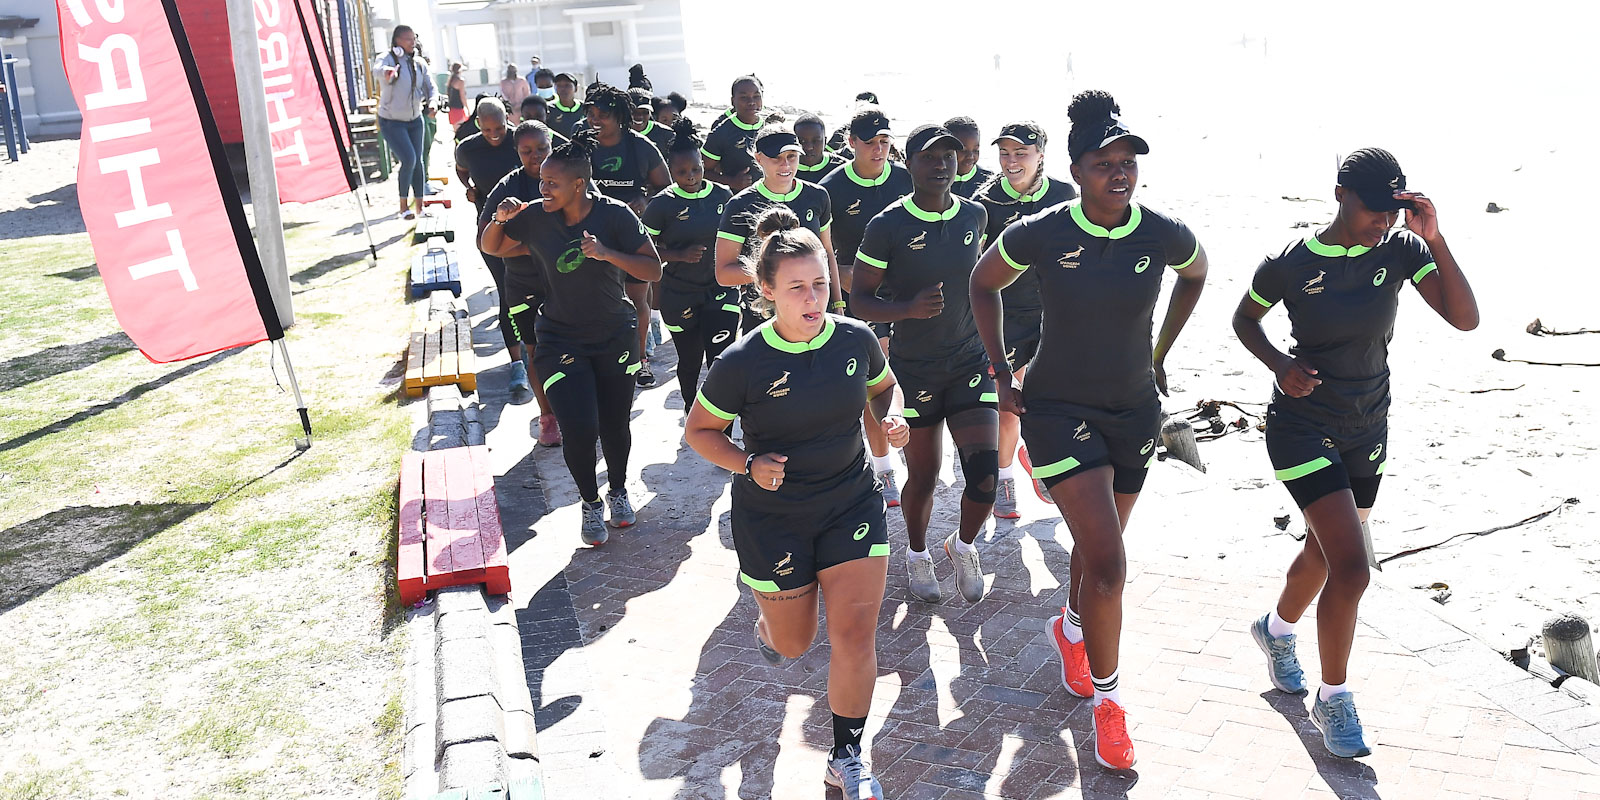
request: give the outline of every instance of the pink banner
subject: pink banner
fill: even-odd
[[[112,306],[120,324],[149,359],[162,364],[283,336],[209,110],[196,104],[200,83],[176,10],[159,0],[58,0],[63,61],[70,86],[83,117],[77,185],[81,211]]]
[[[347,123],[347,106],[338,82],[337,75],[333,70],[327,50],[325,35],[311,0],[296,0],[297,9],[314,57],[318,80],[328,107],[334,115],[331,123],[347,153],[352,143]]]
[[[258,28],[258,44],[264,81],[269,129],[280,199],[285,202],[311,202],[349,191],[349,180],[314,68],[296,0],[252,0]]]

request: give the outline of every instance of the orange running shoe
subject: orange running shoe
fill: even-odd
[[[1052,640],[1062,661],[1062,681],[1065,688],[1073,695],[1080,698],[1088,698],[1093,696],[1093,684],[1084,641],[1074,644],[1068,641],[1063,632],[1065,608],[1063,614],[1050,618],[1048,625]]]
[[[1124,709],[1112,700],[1104,699],[1093,709],[1092,728],[1095,738],[1095,757],[1097,762],[1108,769],[1119,770],[1132,768],[1136,761],[1133,746],[1127,730]]]
[[[1032,479],[1031,483],[1038,498],[1043,502],[1050,505],[1055,505],[1055,501],[1042,481],[1037,479]],[[1026,445],[1018,450],[1018,459],[1031,478],[1033,470]]]

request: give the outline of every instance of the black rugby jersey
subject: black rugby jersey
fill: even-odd
[[[855,172],[853,163],[847,163],[824,178],[821,185],[828,193],[836,218],[836,225],[832,232],[832,240],[838,261],[841,265],[854,263],[867,223],[895,201],[913,191],[909,172],[905,167],[887,160],[884,171],[876,178],[869,180],[861,177]]]
[[[995,173],[982,167],[975,165],[972,171],[964,175],[957,175],[951,191],[956,195],[967,198],[973,198],[979,189],[983,187]]]
[[[818,235],[829,229],[832,219],[829,195],[817,185],[797,179],[793,188],[788,194],[780,195],[771,191],[760,181],[736,195],[729,201],[718,228],[717,237],[738,243],[747,248],[752,245],[748,240],[753,234],[755,220],[763,210],[774,204],[783,204],[795,212],[802,225]]]
[[[742,337],[712,364],[696,402],[723,420],[741,419],[745,451],[756,454],[776,453],[787,456],[783,485],[778,492],[763,491],[742,478],[735,481],[736,493],[748,489],[745,499],[790,504],[815,498],[833,489],[853,485],[868,469],[862,434],[862,414],[868,400],[868,388],[884,381],[889,369],[875,335],[865,323],[841,315],[826,314],[821,333],[810,342],[789,342],[780,337],[770,321]]]
[[[731,194],[727,188],[705,180],[700,191],[690,195],[675,184],[656,194],[647,205],[642,220],[648,233],[656,238],[658,249],[679,249],[696,245],[704,246],[705,250],[699,262],[693,264],[669,261],[664,263],[663,284],[684,290],[705,290],[719,287],[715,275],[715,246],[717,231]]]
[[[644,198],[649,190],[648,176],[655,167],[664,165],[664,160],[654,144],[643,135],[630,129],[623,129],[620,143],[611,147],[597,146],[590,158],[594,182],[605,195],[625,203]]]
[[[651,141],[657,148],[664,160],[675,140],[675,135],[670,127],[658,124],[654,119],[647,121],[645,129],[638,132]]]
[[[479,209],[485,208],[486,196],[507,174],[521,166],[512,132],[508,129],[499,146],[491,145],[481,132],[474,134],[461,141],[456,147],[454,155],[456,163],[467,170],[473,186],[477,189]]]
[[[739,120],[735,112],[729,109],[713,126],[705,138],[701,154],[721,160],[730,149],[753,150],[754,140],[764,123],[759,120],[754,125],[747,125]]]
[[[561,106],[559,99],[553,99],[549,101],[545,125],[563,136],[569,138],[586,122],[586,115],[581,100],[575,98],[573,104],[570,108]]]
[[[996,176],[992,183],[973,198],[983,203],[988,213],[988,226],[985,233],[985,246],[993,244],[1006,227],[1025,217],[1075,198],[1077,193],[1070,183],[1044,177],[1039,188],[1029,195],[1018,194],[1003,176]],[[1003,291],[1004,312],[1008,316],[1039,313],[1041,303],[1037,281],[1026,274]]]
[[[648,240],[644,226],[625,204],[607,197],[591,195],[594,204],[589,214],[577,224],[567,227],[560,212],[545,212],[543,200],[533,203],[505,224],[505,235],[528,246],[543,275],[547,292],[536,329],[541,336],[549,333],[571,342],[603,342],[635,322],[635,308],[623,290],[627,274],[613,263],[587,258],[579,247],[585,231],[609,248],[634,255]]]
[[[530,201],[540,199],[540,179],[531,176],[519,165],[498,182],[487,194],[479,220],[480,227],[487,224],[493,217],[500,202],[508,198]],[[503,258],[508,272],[535,283],[542,283],[543,278],[537,262],[530,256],[520,255]]]
[[[824,151],[823,160],[816,165],[812,166],[805,165],[802,161],[797,167],[798,171],[796,177],[814,183],[819,183],[827,176],[846,163],[845,159],[832,152]]]
[[[1043,303],[1043,330],[1037,355],[1030,368],[1024,391],[1028,401],[1060,401],[1107,410],[1126,410],[1151,402],[1156,396],[1152,364],[1153,312],[1161,289],[1163,266],[1181,270],[1194,262],[1199,252],[1198,240],[1182,222],[1134,203],[1125,224],[1109,230],[1089,221],[1077,203],[1059,205],[1012,223],[998,239],[999,252],[1012,267],[1036,274]]]
[[[1292,243],[1279,254],[1265,258],[1256,271],[1248,296],[1267,309],[1281,301],[1289,315],[1294,343],[1288,352],[1310,362],[1323,382],[1304,398],[1291,398],[1274,389],[1274,402],[1282,409],[1316,420],[1355,426],[1384,417],[1390,402],[1387,356],[1397,314],[1399,294],[1407,283],[1418,284],[1437,268],[1427,244],[1408,230],[1388,234],[1376,247],[1327,245],[1314,236]]]
[[[909,195],[893,203],[869,222],[854,263],[883,270],[883,287],[890,296],[907,299],[942,280],[945,305],[940,314],[928,319],[909,318],[895,321],[889,349],[896,361],[942,361],[953,370],[984,360],[984,350],[971,313],[969,283],[972,271],[981,254],[980,241],[986,222],[985,208],[975,201],[952,196],[952,206],[942,213],[920,209]]]

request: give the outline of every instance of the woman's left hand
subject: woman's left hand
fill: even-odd
[[[586,257],[609,262],[612,250],[599,242],[597,238],[585,230],[582,235],[580,246],[582,251]]]
[[[1156,386],[1159,392],[1163,396],[1168,396],[1169,392],[1166,372],[1164,366],[1164,362],[1160,360],[1156,360],[1153,364],[1153,370]]]
[[[1396,199],[1411,201],[1414,205],[1414,209],[1405,209],[1405,227],[1425,241],[1431,241],[1439,237],[1439,227],[1436,208],[1430,199],[1418,192],[1398,191],[1394,195]]]
[[[884,418],[881,423],[883,431],[890,445],[899,448],[905,447],[909,440],[909,427],[902,416],[891,415]]]

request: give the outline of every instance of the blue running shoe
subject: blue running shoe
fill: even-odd
[[[1310,717],[1313,723],[1323,735],[1325,746],[1331,754],[1344,758],[1353,758],[1370,755],[1371,749],[1365,738],[1354,704],[1353,693],[1342,692],[1325,701],[1318,698],[1314,703]]]
[[[1297,658],[1295,650],[1296,637],[1292,634],[1273,638],[1268,629],[1268,615],[1264,615],[1251,625],[1250,631],[1255,641],[1269,659],[1269,678],[1274,687],[1281,691],[1292,694],[1299,694],[1305,692],[1304,675]]]

